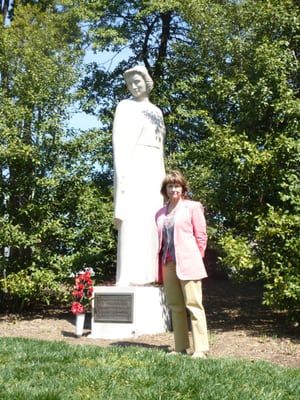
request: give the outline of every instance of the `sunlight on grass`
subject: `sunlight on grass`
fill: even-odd
[[[227,359],[194,360],[186,356],[167,356],[163,351],[131,346],[126,348],[73,345],[62,342],[50,342],[26,339],[0,338],[0,356],[2,361],[0,369],[0,398],[10,400],[83,400],[109,400],[190,400],[194,399],[217,400],[278,400],[298,400],[300,392],[300,370],[277,366],[264,362],[255,362]]]

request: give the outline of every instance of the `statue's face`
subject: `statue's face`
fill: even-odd
[[[144,79],[140,74],[136,73],[131,75],[126,79],[126,81],[127,87],[131,94],[138,100],[142,100],[148,97],[147,88],[147,87],[146,83]]]

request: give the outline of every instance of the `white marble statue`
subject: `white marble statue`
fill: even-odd
[[[163,117],[161,110],[149,101],[149,94],[153,87],[153,82],[146,68],[142,66],[137,66],[124,72],[124,76],[127,87],[134,98],[120,101],[116,109],[113,130],[113,140],[114,168],[115,172],[114,181],[115,196],[114,201],[114,208],[115,226],[118,230],[118,246],[116,283],[118,286],[143,285],[154,282],[157,274],[157,233],[155,223],[155,212],[161,207],[163,200],[160,194],[160,186],[165,174],[163,152],[165,129]]]

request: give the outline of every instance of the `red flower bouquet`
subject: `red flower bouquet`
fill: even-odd
[[[74,289],[72,293],[73,297],[74,297],[74,301],[71,308],[72,313],[76,315],[84,313],[89,305],[93,295],[93,282],[91,278],[91,274],[89,270],[84,272],[75,277],[75,282]]]

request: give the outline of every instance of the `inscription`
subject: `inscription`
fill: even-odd
[[[133,323],[133,293],[116,293],[112,294],[96,293],[94,299],[94,321],[97,322],[127,323]]]

